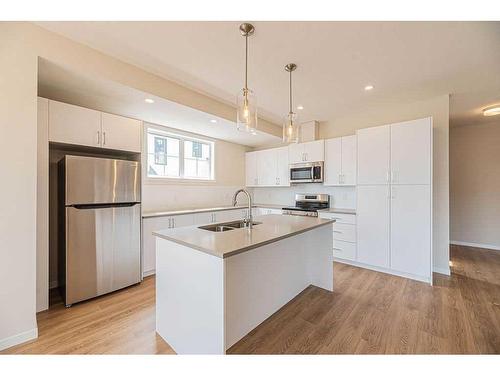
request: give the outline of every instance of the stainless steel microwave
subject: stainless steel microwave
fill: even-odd
[[[318,183],[323,182],[323,178],[324,162],[311,162],[309,163],[299,163],[290,165],[290,184],[309,183]]]

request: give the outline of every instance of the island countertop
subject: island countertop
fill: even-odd
[[[335,220],[299,216],[271,214],[255,217],[253,221],[262,223],[254,226],[251,230],[244,228],[236,229],[223,232],[214,232],[198,228],[198,226],[192,226],[160,230],[153,232],[155,236],[222,258],[224,258],[293,236],[297,235],[316,228],[334,223]]]

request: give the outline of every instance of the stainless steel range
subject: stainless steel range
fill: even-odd
[[[282,208],[282,213],[285,215],[292,215],[303,216],[318,217],[318,210],[329,208],[329,194],[295,194],[295,206],[291,207],[286,207]]]

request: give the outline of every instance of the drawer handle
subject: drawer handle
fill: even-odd
[[[334,246],[333,250],[336,251],[342,252],[343,250],[339,248],[335,248]]]
[[[332,217],[332,219],[338,220],[342,220],[342,218],[336,217]]]
[[[342,231],[334,230],[332,231],[335,233],[342,234],[343,232]]]

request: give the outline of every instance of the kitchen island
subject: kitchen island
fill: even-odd
[[[225,229],[221,232],[215,232],[215,225],[205,229],[195,226],[155,231],[156,241],[156,331],[179,354],[222,354],[253,329],[311,284],[332,292],[333,288],[332,220],[308,217],[277,215],[256,216],[252,228]]]

